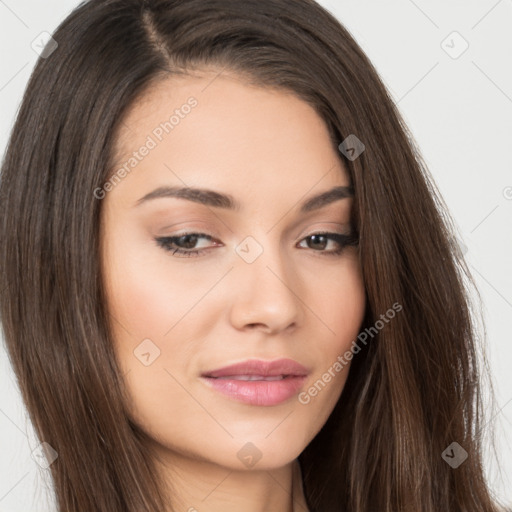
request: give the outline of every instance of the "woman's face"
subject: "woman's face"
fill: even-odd
[[[246,85],[234,76],[205,73],[200,77],[172,78],[158,84],[128,113],[118,140],[119,159],[114,170],[124,169],[94,194],[102,200],[102,261],[116,350],[131,399],[129,416],[151,437],[161,454],[171,459],[208,461],[228,468],[276,468],[295,459],[322,427],[340,397],[349,369],[333,370],[338,357],[347,351],[358,334],[366,302],[356,246],[345,244],[343,236],[351,233],[350,214],[353,199],[342,195],[350,181],[323,123],[313,108],[293,95]],[[261,362],[217,373],[213,371],[250,360]],[[311,203],[311,199],[339,187],[337,192]]]

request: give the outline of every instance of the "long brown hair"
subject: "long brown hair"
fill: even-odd
[[[326,123],[334,145],[348,171],[355,193],[353,214],[367,296],[367,311],[363,328],[369,328],[396,302],[404,309],[365,343],[353,360],[343,394],[323,428],[300,455],[306,499],[312,512],[495,511],[482,469],[482,411],[480,377],[486,366],[480,363],[477,332],[467,288],[473,282],[457,244],[452,221],[405,124],[368,58],[344,27],[330,13],[311,0],[89,0],[72,12],[52,35],[59,45],[39,60],[30,79],[3,161],[0,189],[0,311],[8,352],[37,436],[55,449],[59,457],[50,467],[60,512],[102,511],[106,512],[165,511],[167,496],[148,451],[145,435],[129,420],[124,405],[123,377],[115,359],[99,259],[101,203],[92,192],[107,181],[118,129],[127,110],[157,80],[207,66],[235,72],[253,84],[291,92],[314,107]],[[366,145],[355,160],[338,151],[338,145],[352,133]],[[451,467],[441,453],[455,441],[469,456],[458,468]]]

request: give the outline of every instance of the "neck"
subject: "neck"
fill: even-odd
[[[303,492],[300,467],[297,459],[283,467],[267,470],[233,470],[206,461],[187,458],[173,453],[172,458],[166,457],[164,471],[171,493],[172,512],[203,512],[265,512],[269,510],[277,512],[308,512]]]

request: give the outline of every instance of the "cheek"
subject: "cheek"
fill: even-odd
[[[315,288],[310,294],[312,310],[320,312],[319,317],[323,324],[319,326],[324,334],[315,345],[311,345],[310,350],[318,362],[315,372],[311,377],[305,388],[305,393],[298,399],[305,407],[313,409],[318,416],[318,422],[321,423],[326,420],[340,396],[349,373],[351,362],[353,342],[356,342],[363,322],[366,305],[366,295],[360,266],[356,251],[345,258],[335,272],[323,277],[323,286]]]
[[[178,266],[170,265],[171,254],[157,247],[153,241],[130,243],[114,239],[107,251],[107,269],[109,300],[112,316],[130,332],[135,339],[150,337],[161,339],[170,337],[169,332],[191,309],[208,287],[201,275],[193,272],[181,272]]]
[[[158,253],[150,241],[134,243],[119,230],[111,230],[103,252],[104,272],[107,291],[108,305],[114,337],[113,341],[123,372],[132,379],[139,377],[137,387],[133,389],[134,393],[149,397],[155,397],[156,371],[167,365],[170,353],[179,354],[179,346],[169,350],[173,339],[173,327],[183,315],[182,311],[187,301],[186,295],[190,290],[178,282],[173,282],[165,278],[165,269],[155,257]]]
[[[338,267],[332,272],[327,272],[323,277],[323,283],[318,283],[311,291],[318,315],[326,326],[325,346],[330,352],[334,351],[338,353],[346,350],[350,343],[357,335],[363,321],[366,304],[366,297],[363,279],[357,254],[355,251],[346,255]]]
[[[159,254],[159,250],[150,243],[134,243],[112,235],[105,251],[105,272],[109,307],[114,334],[115,351],[125,378],[129,401],[126,405],[131,419],[141,426],[155,439],[162,441],[166,437],[175,441],[178,446],[186,440],[187,431],[176,417],[176,411],[180,411],[180,418],[197,415],[197,405],[183,389],[181,373],[186,374],[190,363],[190,353],[198,349],[203,334],[199,325],[189,321],[188,313],[206,288],[197,275],[169,273],[169,265],[166,253]]]

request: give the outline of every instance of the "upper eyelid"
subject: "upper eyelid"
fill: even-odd
[[[319,221],[318,224],[336,225],[337,228],[330,227],[328,228],[313,228],[313,232],[309,234],[304,234],[301,236],[310,236],[316,233],[331,232],[335,233],[337,229],[348,229],[348,232],[352,232],[353,228],[352,223],[350,220],[346,222],[338,221]],[[208,228],[193,228],[183,228],[183,232],[179,231],[175,233],[161,235],[162,238],[170,238],[183,236],[189,234],[209,236],[213,238],[219,238],[211,232],[216,232],[215,228],[210,229]],[[292,230],[291,229],[284,230],[286,235]],[[310,230],[306,230],[300,230],[304,233]],[[230,229],[229,230],[232,234],[234,232]],[[342,235],[347,233],[338,233]],[[295,230],[298,234],[300,232]]]
[[[183,236],[191,235],[195,235],[206,238],[215,239],[220,238],[215,235],[203,231],[195,230],[188,230],[190,231],[185,231],[166,235],[162,235],[156,238],[168,238],[166,239],[175,238],[179,238]],[[311,233],[302,235],[302,239],[304,237],[312,236],[316,234],[348,234],[353,232],[351,226],[348,226],[350,230],[346,233],[341,233],[331,228],[321,229],[323,228],[314,229]]]

